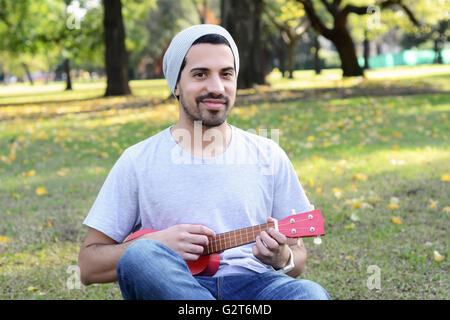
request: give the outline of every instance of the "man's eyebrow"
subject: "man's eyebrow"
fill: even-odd
[[[201,67],[195,67],[197,68],[193,68],[189,71],[191,72],[198,71],[207,71],[211,70],[209,68]],[[229,67],[222,68],[221,71],[225,71],[234,70],[234,67],[229,66]]]

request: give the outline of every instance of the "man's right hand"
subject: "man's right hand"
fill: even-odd
[[[215,237],[215,232],[206,226],[193,224],[178,224],[163,230],[141,236],[139,239],[151,238],[158,241],[170,248],[181,256],[185,261],[193,261],[197,260],[204,250],[204,249],[208,244],[208,237]]]

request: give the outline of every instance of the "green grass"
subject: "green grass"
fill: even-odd
[[[450,93],[429,94],[394,96],[356,96],[343,99],[326,98],[274,103],[269,101],[257,104],[237,106],[230,115],[228,122],[245,129],[280,129],[279,142],[291,159],[310,201],[324,213],[326,235],[321,246],[314,245],[311,239],[304,239],[308,249],[308,267],[302,277],[316,281],[325,287],[334,299],[449,299],[448,263],[449,247],[449,183],[442,177],[450,172],[449,122],[450,110]],[[34,89],[24,85],[0,87],[0,227],[0,299],[122,299],[116,283],[69,289],[74,269],[86,229],[81,225],[110,169],[125,148],[161,130],[177,120],[178,108],[174,103],[134,106],[152,98],[165,98],[168,93],[163,80],[132,81],[134,97],[102,98],[103,83],[74,84],[74,92],[63,92],[61,84],[37,85]],[[444,67],[422,67],[371,71],[368,80],[340,80],[338,70],[329,70],[319,77],[308,71],[298,71],[294,80],[278,79],[276,74],[271,74],[272,90],[350,87],[365,85],[389,88],[393,84],[411,89],[432,87],[448,90],[449,71]],[[368,267],[374,265],[380,269],[381,290],[370,290],[366,284],[369,277]],[[436,250],[445,257],[442,262],[436,262],[432,253]],[[36,190],[44,186],[47,194],[37,195]],[[388,204],[398,202],[398,209],[389,209]],[[393,223],[392,217],[400,218],[401,224]]]

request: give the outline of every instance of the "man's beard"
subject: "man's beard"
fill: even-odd
[[[224,123],[231,108],[230,102],[229,98],[221,94],[216,96],[211,93],[201,96],[197,97],[195,100],[196,104],[196,108],[197,114],[195,114],[188,108],[182,91],[180,89],[180,103],[184,111],[191,121],[201,121],[203,126],[208,127],[215,127],[219,126]],[[224,101],[225,106],[224,110],[200,110],[200,103],[205,99],[219,99]]]

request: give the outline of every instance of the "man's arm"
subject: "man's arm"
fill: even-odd
[[[89,228],[88,232],[80,251],[78,261],[78,265],[80,268],[80,277],[81,281],[85,286],[93,283],[103,283],[116,281],[117,277],[116,270],[119,259],[131,242],[120,244],[103,233],[93,228]]]
[[[208,236],[214,237],[215,233],[213,230],[201,225],[180,224],[160,231],[149,233],[131,241],[123,243],[118,243],[114,240],[96,229],[90,228],[80,251],[78,262],[80,269],[80,276],[81,282],[85,285],[96,283],[112,282],[117,280],[117,275],[116,271],[119,259],[131,243],[139,239],[152,239],[160,242],[173,250],[181,256],[184,260],[191,261],[195,261],[203,252],[208,243]]]

